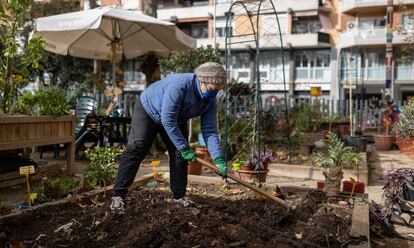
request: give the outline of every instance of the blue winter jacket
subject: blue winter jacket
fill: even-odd
[[[195,74],[191,73],[180,73],[173,74],[150,85],[141,95],[141,100],[144,108],[151,118],[158,124],[162,124],[171,140],[179,151],[189,147],[187,140],[179,129],[179,125],[185,123],[191,118],[201,116],[201,129],[203,136],[208,148],[209,152],[213,159],[223,155],[220,145],[219,138],[217,131],[217,104],[215,98],[203,99],[200,88],[199,82]]]

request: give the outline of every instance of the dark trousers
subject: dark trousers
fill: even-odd
[[[142,104],[139,98],[134,107],[134,112],[132,118],[131,129],[129,135],[127,147],[121,160],[114,188],[115,196],[119,196],[125,198],[129,188],[132,184],[138,171],[140,165],[155,139],[158,133],[160,134],[162,139],[166,146],[169,154],[170,180],[170,188],[175,199],[178,199],[185,196],[187,183],[187,161],[183,159],[180,153],[176,148],[168,136],[164,128],[153,121],[151,117],[146,112],[142,105]],[[185,137],[187,137],[187,125],[185,124],[179,127]]]

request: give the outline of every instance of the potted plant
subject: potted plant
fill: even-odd
[[[414,100],[410,100],[407,105],[406,105],[401,108],[401,114],[399,115],[399,119],[394,128],[396,135],[396,142],[399,148],[400,152],[412,156],[414,153]]]
[[[375,144],[375,148],[380,151],[390,151],[394,142],[394,135],[390,135],[390,130],[391,130],[398,117],[398,114],[394,108],[393,104],[388,104],[385,110],[383,111],[382,116],[382,124],[379,128],[379,132],[381,132],[381,126],[385,127],[384,128],[385,134],[377,134],[373,135],[374,142]]]
[[[353,178],[350,178],[350,180],[345,180],[343,183],[343,191],[347,192],[351,192],[351,194],[355,192],[358,193],[364,193],[365,189],[365,185],[364,183],[359,181],[359,167],[361,160],[362,162],[362,157],[354,154],[355,155],[350,156],[349,161],[348,161],[353,168],[357,173],[357,178],[356,182]]]
[[[266,180],[268,169],[270,162],[274,159],[272,155],[270,154],[263,154],[259,159],[259,156],[255,153],[252,157],[241,166],[239,170],[237,170],[236,175],[241,179],[250,182],[257,180],[260,182],[265,182]]]
[[[209,161],[210,161],[210,156],[207,147],[200,145],[197,141],[193,146],[193,148],[198,157],[204,160]],[[195,175],[201,175],[202,169],[202,164],[196,161],[192,162],[191,160],[188,164],[188,174]]]
[[[236,158],[233,162],[232,165],[234,171],[236,171],[240,170],[242,166],[245,162]]]
[[[344,164],[348,163],[352,163],[352,161],[357,161],[360,157],[359,153],[354,152],[351,147],[346,147],[336,134],[331,134],[329,140],[325,141],[326,146],[329,152],[325,155],[319,152],[314,153],[312,156],[312,160],[315,165],[324,168],[325,183],[324,190],[328,196],[338,196],[340,191],[341,183],[343,176],[343,168]]]

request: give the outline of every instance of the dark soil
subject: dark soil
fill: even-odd
[[[288,198],[300,203],[297,209],[286,214],[286,209],[264,199],[258,199],[249,191],[233,189],[224,194],[217,185],[191,185],[189,195],[198,204],[194,207],[185,208],[169,201],[171,196],[167,187],[159,187],[155,189],[146,188],[134,191],[129,194],[125,214],[114,215],[109,211],[110,197],[100,201],[96,199],[88,199],[78,202],[44,208],[25,213],[17,217],[0,220],[0,247],[7,247],[11,244],[21,247],[181,247],[345,247],[352,244],[358,244],[361,240],[352,238],[348,235],[351,226],[352,210],[343,208],[334,204],[326,203],[324,193],[316,189],[303,196],[293,195]]]

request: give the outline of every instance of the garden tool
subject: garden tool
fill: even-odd
[[[272,194],[252,185],[251,185],[243,180],[240,179],[231,174],[227,173],[227,177],[248,188],[254,191],[255,192],[260,194],[287,208],[289,210],[293,210],[297,207],[295,206],[294,206],[292,202],[283,200],[274,196]],[[219,171],[217,167],[203,159],[197,157],[197,161],[204,165],[215,172],[219,174]]]

